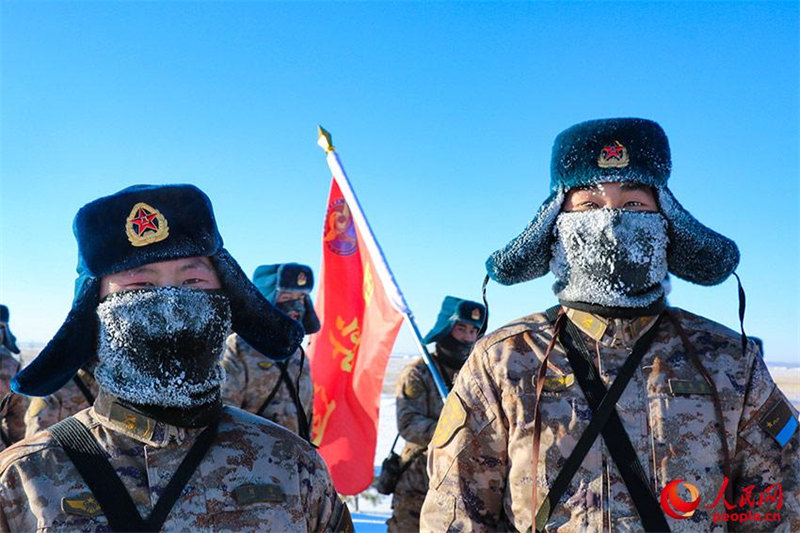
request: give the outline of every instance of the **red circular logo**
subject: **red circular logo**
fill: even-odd
[[[667,515],[676,519],[685,519],[692,516],[700,503],[700,496],[699,491],[695,486],[680,479],[671,482],[665,486],[661,493],[660,499],[662,508]],[[681,483],[690,493],[690,501],[683,500],[677,492],[678,487]]]

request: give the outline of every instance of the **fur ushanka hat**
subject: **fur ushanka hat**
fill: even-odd
[[[452,296],[446,296],[443,301],[442,305],[435,324],[431,331],[423,339],[426,344],[436,342],[448,335],[451,331],[456,322],[463,322],[472,325],[480,330],[483,324],[486,312],[485,308],[482,304],[472,301],[460,299]]]
[[[257,267],[253,275],[253,282],[260,292],[271,303],[275,305],[279,292],[300,292],[304,294],[305,313],[302,322],[306,334],[312,334],[318,332],[321,326],[310,297],[310,293],[314,286],[314,278],[312,269],[306,265],[295,263],[284,263],[280,264],[262,265]]]
[[[548,273],[554,236],[553,228],[566,194],[572,188],[607,182],[634,182],[652,187],[657,197],[661,214],[667,219],[669,240],[667,258],[669,272],[685,280],[702,285],[715,285],[721,283],[735,270],[739,260],[739,250],[734,242],[703,225],[681,206],[667,187],[671,166],[670,150],[666,135],[658,124],[650,120],[635,118],[618,118],[587,121],[571,127],[557,136],[552,149],[550,194],[524,231],[503,248],[494,252],[486,261],[487,275],[501,284],[510,285],[538,278]]]
[[[146,264],[196,256],[208,256],[213,264],[224,291],[230,302],[232,329],[259,352],[278,360],[287,358],[296,350],[303,338],[302,327],[267,301],[250,281],[223,246],[209,198],[197,187],[190,185],[136,185],[83,206],[74,219],[73,230],[77,240],[79,253],[75,296],[71,311],[55,336],[35,359],[11,379],[14,392],[32,396],[45,396],[58,390],[86,363],[96,358],[96,314],[102,277]]]

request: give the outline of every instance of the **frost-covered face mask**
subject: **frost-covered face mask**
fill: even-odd
[[[664,297],[663,281],[667,274],[667,221],[660,213],[601,208],[585,211],[563,212],[558,215],[554,230],[556,239],[553,245],[550,269],[558,279],[552,288],[563,304],[577,303],[606,308],[647,308]]]
[[[306,312],[305,302],[301,299],[296,300],[290,300],[282,302],[278,302],[276,305],[279,309],[288,315],[294,320],[302,322]]]
[[[127,291],[109,294],[98,306],[99,332],[98,353],[99,363],[94,376],[103,388],[120,399],[136,405],[182,408],[198,407],[218,400],[224,373],[219,363],[230,326],[230,308],[228,299],[222,291],[166,287]]]
[[[455,339],[452,335],[448,334],[436,342],[437,350],[437,355],[442,362],[447,366],[456,370],[460,369],[466,361],[473,347],[473,343],[465,343]]]

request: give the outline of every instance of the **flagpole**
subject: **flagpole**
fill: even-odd
[[[392,304],[405,318],[413,333],[414,339],[431,374],[440,396],[445,399],[448,393],[447,388],[427,349],[417,325],[404,297],[398,286],[381,249],[362,210],[359,202],[353,190],[332,143],[330,133],[318,125],[318,139],[317,143],[325,152],[328,165],[336,181],[349,208],[354,221],[358,228],[368,252],[372,258],[377,273],[380,278]]]

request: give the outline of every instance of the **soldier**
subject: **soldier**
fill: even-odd
[[[80,368],[74,377],[55,393],[46,397],[35,397],[31,399],[24,416],[25,424],[25,437],[30,437],[39,431],[48,427],[63,419],[73,415],[93,404],[100,388],[94,377],[94,370],[97,360],[88,363]]]
[[[19,354],[20,351],[16,344],[16,339],[9,327],[9,311],[7,306],[0,304],[0,451],[23,438],[25,433],[24,414],[28,402],[26,397],[11,393],[10,380],[20,369],[20,362],[11,354]]]
[[[428,486],[428,477],[425,469],[427,460],[426,450],[434,431],[443,404],[431,374],[423,359],[419,357],[404,369],[396,385],[396,411],[398,431],[406,442],[401,457],[401,474],[396,486],[392,502],[393,515],[387,522],[389,532],[419,531],[420,512]],[[463,365],[477,337],[485,316],[485,307],[479,303],[446,296],[434,327],[424,338],[425,344],[436,343],[432,358],[438,372],[449,390],[452,386],[453,380]]]
[[[78,212],[73,226],[79,247],[78,292],[65,323],[44,350],[11,381],[16,392],[41,396],[55,392],[94,356],[99,361],[94,375],[101,388],[93,406],[0,453],[0,531],[65,530],[168,531],[228,530],[329,531],[351,527],[349,513],[337,496],[323,460],[310,445],[287,430],[234,407],[222,405],[220,393],[223,373],[220,361],[226,336],[231,328],[260,351],[277,358],[292,355],[302,338],[302,328],[264,299],[223,247],[208,197],[191,185],[144,186],[138,185],[87,204]]]
[[[310,364],[301,347],[286,361],[275,362],[249,345],[236,333],[228,337],[222,363],[226,371],[226,377],[222,390],[223,402],[230,404],[268,419],[287,428],[309,441],[313,402],[313,387],[310,371]],[[278,308],[303,325],[306,334],[316,333],[321,327],[309,295],[314,285],[313,273],[310,267],[295,263],[260,265],[254,273],[253,282],[264,297]]]
[[[448,398],[429,448],[430,488],[421,513],[423,531],[587,531],[645,530],[649,531],[800,530],[798,414],[773,382],[754,343],[723,326],[683,310],[665,306],[663,281],[668,273],[701,285],[716,285],[728,277],[738,264],[739,254],[734,242],[700,224],[680,205],[666,186],[672,164],[666,135],[657,123],[641,119],[609,119],[581,123],[560,134],[554,143],[551,170],[551,195],[522,234],[487,260],[488,275],[505,285],[523,282],[553,272],[559,306],[514,321],[478,341]]]

